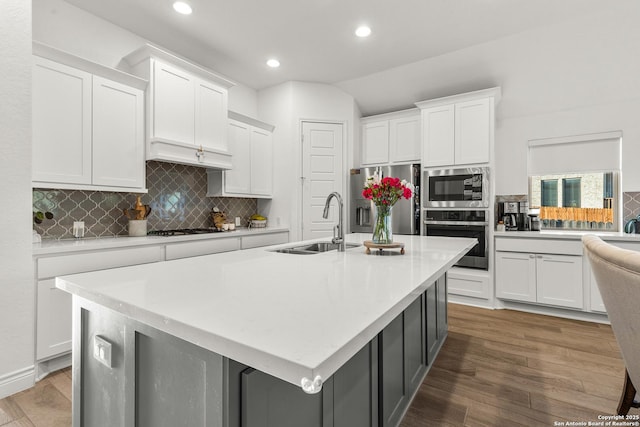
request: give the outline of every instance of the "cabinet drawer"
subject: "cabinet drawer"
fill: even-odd
[[[289,242],[288,232],[284,232],[280,233],[264,234],[252,236],[242,236],[242,249],[247,249],[265,246],[287,243]]]
[[[453,270],[447,273],[448,287],[448,292],[451,294],[467,296],[478,298],[489,299],[489,277],[485,274],[467,274]]]
[[[240,238],[224,238],[222,239],[213,239],[172,244],[166,246],[166,260],[170,260],[189,257],[211,254],[239,250],[240,248]]]
[[[525,238],[521,239],[515,238],[495,238],[495,251],[501,251],[535,253],[559,254],[570,255],[582,255],[582,244],[580,239],[573,240],[555,239],[549,239],[543,238],[539,239]]]
[[[163,246],[151,246],[126,249],[95,252],[77,254],[42,258],[37,259],[37,276],[39,279],[98,270],[162,261],[163,257]]]

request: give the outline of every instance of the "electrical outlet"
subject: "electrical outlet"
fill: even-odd
[[[93,345],[93,357],[108,368],[112,368],[112,344],[105,339],[95,334]]]

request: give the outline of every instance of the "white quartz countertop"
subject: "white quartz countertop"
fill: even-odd
[[[494,237],[527,238],[565,239],[570,240],[580,240],[583,235],[590,234],[595,235],[606,241],[640,242],[640,234],[629,234],[621,232],[591,231],[587,230],[583,231],[563,230],[546,230],[542,231],[498,231],[494,232]]]
[[[33,243],[33,255],[46,255],[119,248],[138,246],[165,244],[199,240],[229,238],[281,232],[288,232],[288,227],[266,227],[264,228],[240,228],[233,231],[187,235],[165,236],[148,236],[140,237],[118,236],[98,238],[66,239],[45,239],[41,243]]]
[[[56,286],[77,296],[112,309],[136,320],[299,386],[303,378],[326,380],[477,243],[476,239],[414,236],[394,236],[394,240],[405,243],[405,255],[366,255],[363,245],[343,252],[333,251],[310,255],[275,253],[273,248],[295,246],[289,244],[73,275],[56,278]],[[369,234],[351,234],[346,237],[347,242],[361,243],[371,238]]]

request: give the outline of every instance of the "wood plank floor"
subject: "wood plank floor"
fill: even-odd
[[[400,427],[450,426],[554,426],[556,421],[598,421],[598,415],[611,415],[615,412],[623,381],[624,368],[617,345],[609,326],[506,310],[488,310],[449,304],[449,335],[441,352],[421,387]],[[0,400],[0,427],[69,427],[71,423],[71,369],[66,369],[48,376],[33,388]],[[640,414],[636,408],[630,414]]]

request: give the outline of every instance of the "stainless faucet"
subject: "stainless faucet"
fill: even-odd
[[[339,215],[338,224],[334,229],[334,234],[332,239],[332,243],[338,243],[339,245],[338,251],[345,251],[344,233],[343,226],[343,202],[342,198],[338,192],[333,192],[327,197],[323,213],[323,218],[328,218],[330,204],[332,197],[335,197],[337,200],[339,208]],[[336,237],[335,229],[336,227],[338,232]]]

